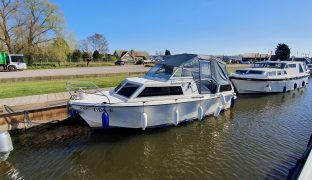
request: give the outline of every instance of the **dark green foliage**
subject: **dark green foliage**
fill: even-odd
[[[101,57],[101,55],[98,50],[95,50],[93,53],[93,59],[95,60],[99,60]]]
[[[82,54],[80,50],[76,49],[77,50],[73,50],[75,51],[73,52],[71,57],[72,59],[72,61],[77,62],[79,62],[82,58]]]
[[[82,58],[84,61],[91,60],[91,57],[89,53],[85,52],[82,54]]]
[[[110,54],[106,54],[105,59],[105,61],[111,61],[112,62],[117,61],[118,58],[115,56]]]
[[[291,53],[289,48],[287,44],[278,44],[276,48],[276,49],[275,53],[278,59],[282,60],[286,60],[290,57],[290,53]]]
[[[170,50],[167,50],[166,48],[165,52],[165,56],[170,55],[171,55],[171,54]]]

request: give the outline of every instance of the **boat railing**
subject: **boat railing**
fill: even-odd
[[[81,96],[84,94],[92,94],[104,96],[110,101],[109,99],[97,85],[92,82],[84,81],[68,81],[66,84],[66,88],[70,95],[70,99],[76,99],[80,98],[81,100]]]

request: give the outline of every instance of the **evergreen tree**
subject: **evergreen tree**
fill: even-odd
[[[170,55],[171,55],[171,54],[170,50],[167,50],[166,48],[165,52],[165,56]]]
[[[275,53],[278,59],[282,60],[286,60],[290,57],[290,53],[291,53],[289,48],[287,44],[278,44],[276,48],[276,49]]]

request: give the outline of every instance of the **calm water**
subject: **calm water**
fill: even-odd
[[[221,114],[219,118],[210,117],[201,122],[197,121],[176,127],[146,131],[147,132],[126,130],[104,131],[90,133],[88,127],[60,125],[52,128],[42,127],[30,132],[20,135],[13,135],[15,149],[6,162],[0,163],[0,179],[162,179],[166,178],[183,179],[193,178],[198,179],[257,179],[270,178],[283,179],[287,176],[289,168],[295,165],[296,160],[301,156],[305,149],[312,130],[312,79],[308,88],[284,94],[277,94],[262,96],[239,96],[235,108]]]

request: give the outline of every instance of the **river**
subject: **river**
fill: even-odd
[[[312,78],[306,88],[283,94],[257,95],[245,95],[239,96],[233,109],[221,113],[218,118],[209,117],[201,121],[197,121],[174,127],[144,131],[138,130],[127,130],[123,129],[91,132],[89,128],[82,125],[73,125],[63,124],[52,127],[44,126],[31,131],[12,134],[14,149],[7,161],[0,163],[0,179],[165,179],[169,178],[176,179],[268,179],[285,179],[290,168],[293,167],[304,151],[312,131]]]

